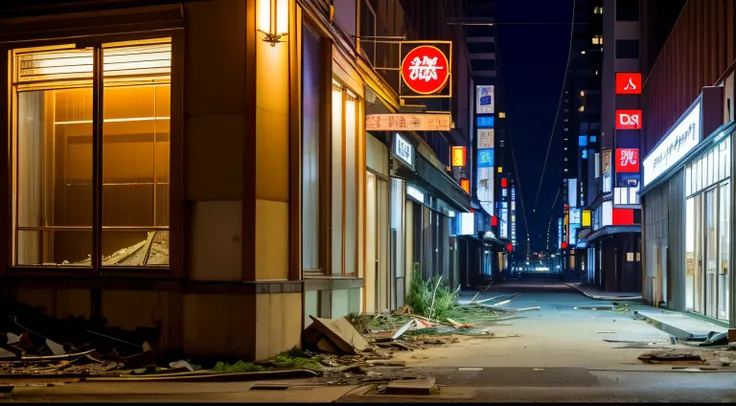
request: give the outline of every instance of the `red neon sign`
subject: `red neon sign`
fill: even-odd
[[[511,244],[507,244],[507,251],[509,252],[513,251],[513,245]]]
[[[617,72],[615,82],[616,80],[616,94],[641,94],[642,77],[641,73]]]
[[[561,244],[561,248],[564,249],[568,248],[568,243],[564,241]]]
[[[507,178],[502,178],[501,181],[501,187],[505,188],[508,185]]]
[[[642,123],[641,119],[642,111],[640,110],[616,110],[616,129],[628,130],[641,129],[642,127]]]
[[[496,216],[492,216],[491,219],[491,226],[495,227],[498,226],[498,217]]]
[[[616,150],[616,162],[615,169],[616,173],[638,173],[640,170],[639,149],[635,148],[620,148]]]
[[[444,53],[436,47],[427,45],[421,45],[409,51],[402,61],[401,68],[401,75],[404,82],[409,88],[416,93],[423,95],[427,95],[436,93],[442,90],[448,82],[450,74],[448,60]]]

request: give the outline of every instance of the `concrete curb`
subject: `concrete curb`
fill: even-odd
[[[692,333],[675,326],[655,319],[644,314],[640,313],[640,311],[636,310],[633,315],[637,318],[643,319],[644,321],[660,330],[665,332],[673,336],[679,340],[686,340]]]
[[[595,300],[616,301],[629,301],[642,300],[642,296],[605,296],[591,295],[587,293],[576,285],[564,282],[567,286],[572,288],[576,290],[582,294],[587,297]]]

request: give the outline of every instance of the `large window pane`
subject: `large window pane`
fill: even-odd
[[[357,166],[356,154],[357,122],[356,101],[349,98],[346,103],[345,108],[345,150],[346,154],[345,163],[345,201],[345,274],[353,274],[357,272],[357,260],[356,256],[357,242]]]
[[[171,46],[168,40],[158,40],[154,43],[136,44],[109,44],[103,49],[104,81],[103,114],[104,118],[102,142],[103,147],[102,206],[102,266],[167,266],[169,262],[169,201],[170,81]]]
[[[319,142],[320,124],[319,120],[320,92],[320,39],[305,25],[303,29],[302,54],[302,265],[304,269],[316,269],[320,267],[319,258],[319,194],[320,190],[319,173]]]
[[[685,304],[686,310],[694,310],[694,292],[696,268],[697,264],[696,253],[695,228],[695,206],[694,204],[695,198],[690,198],[686,200],[685,228],[686,250],[686,267],[685,290]]]
[[[720,212],[719,217],[720,222],[719,229],[719,248],[720,258],[718,272],[718,318],[725,321],[729,321],[729,308],[731,299],[729,294],[730,276],[730,234],[731,230],[730,213],[731,196],[730,195],[730,184],[726,184],[720,187],[719,208]]]
[[[90,142],[92,134],[92,52],[87,50],[43,50],[31,49],[15,51],[13,57],[13,89],[16,93],[13,141],[13,180],[14,192],[13,207],[15,231],[15,265],[48,265],[89,266],[92,246],[92,151]]]
[[[343,179],[343,94],[341,90],[337,89],[333,89],[332,94],[332,131],[331,160],[332,166],[331,175],[332,185],[331,194],[332,192],[331,207],[332,214],[331,221],[331,264],[332,274],[341,275],[343,271],[342,261],[343,249],[342,240],[343,236],[342,232],[343,222],[343,189],[342,185]]]

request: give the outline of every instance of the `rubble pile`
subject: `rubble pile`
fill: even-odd
[[[318,379],[326,384],[352,384],[370,382],[387,382],[406,378],[425,379],[414,371],[407,369],[404,361],[393,360],[395,352],[412,351],[458,343],[461,336],[483,337],[494,338],[491,327],[494,323],[512,319],[518,311],[536,310],[540,308],[511,309],[501,308],[499,304],[506,304],[520,295],[516,294],[499,296],[479,302],[460,303],[445,320],[436,320],[412,313],[412,309],[406,305],[390,314],[361,315],[330,320],[310,316],[312,322],[303,333],[303,348],[322,365],[323,376]],[[493,305],[482,304],[495,301]]]
[[[63,321],[46,316],[40,310],[17,304],[12,310],[13,316],[3,315],[0,324],[0,375],[9,376],[68,375],[90,376],[95,375],[104,376],[154,366],[157,358],[148,341],[156,343],[160,334],[160,328],[140,328],[134,331],[125,331],[121,329],[107,327],[104,320],[93,324],[82,317],[70,317]]]

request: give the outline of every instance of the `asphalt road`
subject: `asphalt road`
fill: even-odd
[[[496,338],[466,339],[451,346],[440,346],[419,351],[399,353],[398,358],[406,361],[413,374],[434,377],[440,389],[438,394],[403,396],[379,394],[377,385],[349,386],[314,386],[308,382],[292,382],[278,388],[254,387],[255,383],[125,383],[121,384],[77,383],[55,386],[38,385],[14,388],[9,399],[15,402],[332,402],[344,403],[477,402],[736,402],[736,375],[731,367],[719,371],[675,370],[671,364],[645,365],[636,358],[650,349],[669,346],[669,335],[630,315],[610,310],[611,302],[590,299],[555,279],[508,281],[493,286],[478,298],[488,298],[507,293],[523,293],[504,307],[516,309],[537,306],[542,309],[519,313],[519,317],[491,326]],[[623,348],[627,344],[607,342],[603,339],[654,343],[644,348]],[[461,299],[469,300],[475,293],[468,292]],[[274,381],[259,383],[274,386]]]

